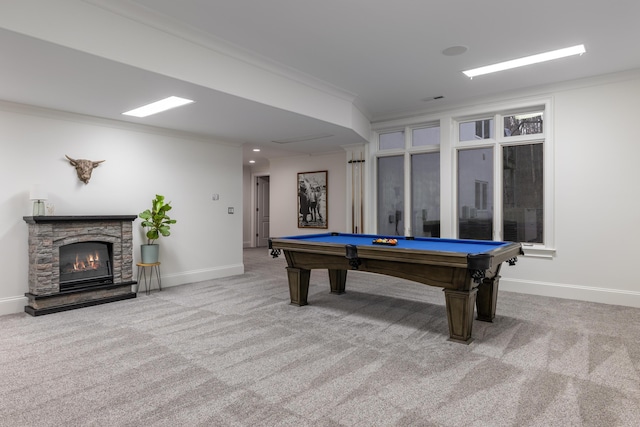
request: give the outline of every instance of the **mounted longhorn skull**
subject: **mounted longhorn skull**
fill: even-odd
[[[66,155],[65,156],[70,162],[70,164],[76,168],[77,174],[79,179],[87,185],[92,175],[92,170],[106,160],[98,161],[92,161],[84,159],[73,159]]]

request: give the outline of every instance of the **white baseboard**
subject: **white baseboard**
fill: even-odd
[[[216,268],[196,270],[165,275],[161,273],[162,287],[170,287],[220,278],[243,274],[244,272],[244,264],[239,264],[235,265],[229,265]],[[154,282],[152,288],[156,285]]]
[[[576,300],[640,308],[640,292],[582,286],[576,285],[554,283],[542,282],[536,282],[514,279],[510,279],[500,278],[499,290],[512,292]]]
[[[166,275],[161,274],[161,282],[163,288],[177,286],[185,284],[198,282],[226,277],[243,274],[244,272],[244,264],[239,264],[210,269],[205,269]],[[10,314],[23,313],[25,305],[27,305],[27,298],[24,296],[11,297],[0,299],[0,316]],[[151,289],[155,289],[157,285],[155,281],[155,274],[150,285]]]
[[[23,296],[17,296],[15,297],[4,298],[0,299],[0,315],[3,315],[19,313],[24,313],[24,308],[27,304],[27,297]]]
[[[599,303],[640,308],[640,292],[609,289],[555,283],[526,281],[515,279],[507,279],[503,277],[500,281],[500,290],[519,293],[559,298],[570,299]],[[210,269],[197,270],[168,275],[162,275],[162,287],[169,287],[244,274],[244,264],[239,264]],[[17,296],[0,299],[0,316],[9,314],[22,313],[27,302],[27,298],[23,296]]]

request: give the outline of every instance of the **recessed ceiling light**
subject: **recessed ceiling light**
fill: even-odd
[[[175,96],[170,96],[170,97],[163,99],[141,107],[122,113],[124,115],[139,117],[145,117],[165,111],[174,108],[184,105],[189,104],[195,101]]]
[[[251,164],[255,163],[255,160],[250,160],[249,163]]]
[[[260,152],[260,149],[258,148],[254,148],[253,151],[256,152]]]
[[[446,56],[457,56],[465,53],[468,49],[466,46],[458,45],[460,46],[452,46],[447,48],[442,51],[442,54]]]
[[[583,44],[571,47],[552,51],[534,55],[517,59],[495,64],[464,71],[462,72],[470,78],[477,76],[495,72],[519,67],[566,57],[574,55],[581,55],[586,52]]]

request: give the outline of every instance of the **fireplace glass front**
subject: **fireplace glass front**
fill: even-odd
[[[66,245],[60,247],[60,256],[59,260],[60,272],[60,291],[82,288],[113,283],[112,260],[112,244],[104,242],[82,242]]]

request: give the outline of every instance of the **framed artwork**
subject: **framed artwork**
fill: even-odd
[[[315,171],[298,173],[298,228],[328,228],[328,192],[327,177],[328,171]]]

